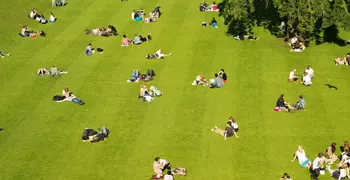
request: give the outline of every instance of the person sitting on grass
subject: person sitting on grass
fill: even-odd
[[[142,101],[147,102],[151,102],[153,100],[152,95],[150,90],[148,90],[146,84],[142,84],[144,85],[141,85],[140,91],[139,98],[142,98]]]
[[[219,11],[219,9],[218,9],[215,1],[214,1],[209,10],[212,11]]]
[[[23,26],[21,30],[20,36],[21,35],[23,37],[29,37],[31,32],[33,31],[30,31],[28,26]]]
[[[210,8],[207,2],[205,1],[204,0],[203,5],[205,8],[205,10],[208,10]]]
[[[313,68],[312,69],[310,65],[308,65],[305,70],[304,72],[308,73],[308,75],[309,75],[312,80],[315,76]]]
[[[225,140],[227,140],[228,137],[232,137],[235,133],[234,134],[234,129],[232,125],[231,126],[231,122],[227,122],[227,126],[226,126],[225,130],[219,129],[216,125],[214,129],[211,129],[211,131],[215,132],[215,133],[223,135]]]
[[[348,164],[342,164],[344,165],[340,166],[338,170],[332,170],[329,164],[328,166],[327,164],[326,169],[334,179],[339,180],[348,179],[350,178]]]
[[[301,84],[306,86],[310,86],[312,84],[311,80],[311,76],[306,72],[305,73],[304,71],[302,80]]]
[[[139,35],[135,35],[133,42],[133,44],[138,45],[140,45],[142,43],[141,39]]]
[[[284,96],[285,95],[281,94],[277,101],[276,106],[274,109],[274,111],[280,111],[291,112],[295,112],[296,110],[296,109],[284,100]]]
[[[29,15],[30,18],[32,19],[36,19],[37,17],[41,17],[40,16],[35,8],[33,9],[32,10]]]
[[[231,115],[229,118],[229,123],[230,121],[232,128],[233,126],[234,131],[233,132],[236,137],[239,138],[239,135],[238,137],[237,133],[239,129],[237,122]]]
[[[337,162],[338,158],[336,154],[335,155],[336,147],[336,143],[333,142],[327,149],[326,152],[325,156],[328,160],[328,164],[333,164],[336,160]]]
[[[318,180],[318,178],[320,174],[321,169],[323,169],[324,162],[326,161],[326,160],[323,153],[321,152],[319,152],[318,155],[312,163],[312,165],[309,169],[311,175],[311,179],[314,180]]]
[[[221,79],[216,72],[214,75],[215,77],[214,81],[213,79],[211,79],[212,85],[211,83],[210,88],[222,88],[223,84],[222,80]]]
[[[225,72],[224,73],[224,69],[220,69],[222,70],[218,73],[220,78],[221,78],[223,83],[227,83],[227,76]]]
[[[86,47],[84,52],[85,56],[90,56],[94,54],[95,52],[94,48],[92,48],[92,44],[90,42],[90,45],[89,43],[87,47]]]
[[[199,8],[200,12],[206,11],[206,7],[202,4],[204,3],[200,3]]]
[[[148,37],[144,37],[141,35],[139,35],[140,38],[142,42],[151,41],[152,39],[152,37],[150,33],[146,36]]]
[[[347,58],[349,57],[343,58],[339,57],[334,60],[336,66],[341,65],[349,65],[347,61]],[[350,56],[349,59],[350,61]]]
[[[42,76],[51,74],[50,73],[48,70],[44,68],[40,68],[37,72],[37,76],[41,75]]]
[[[279,179],[282,180],[292,180],[292,178],[287,174],[289,173],[284,173],[284,175]]]
[[[289,80],[289,82],[293,82],[298,81],[299,77],[298,79],[298,76],[295,75],[296,69],[293,69],[289,74],[288,82]]]
[[[6,54],[4,51],[0,50],[0,56],[1,58],[5,58],[6,56],[10,56],[10,53]]]
[[[129,46],[130,45],[132,41],[128,39],[129,38],[125,35],[123,35],[122,43],[121,46]]]
[[[56,18],[52,12],[50,15],[50,19],[47,21],[52,23],[56,22],[57,19]]]
[[[304,99],[302,95],[300,95],[299,94],[297,103],[292,106],[295,108],[297,109],[295,110],[306,110],[305,107],[306,104]]]
[[[218,28],[218,24],[216,19],[214,17],[211,22],[211,26],[215,28]]]
[[[142,9],[138,11],[134,10],[133,9],[132,15],[132,19],[135,21],[142,21],[144,18],[144,12]]]
[[[205,78],[203,73],[199,74],[196,78],[196,80],[191,84],[194,85],[200,85],[207,86],[208,84]]]
[[[156,87],[152,85],[149,89],[150,93],[152,97],[157,97],[162,96],[163,93],[157,88]]]
[[[310,168],[311,166],[311,162],[307,157],[305,151],[302,147],[303,146],[298,146],[298,147],[295,153],[294,152],[294,157],[292,161],[290,162],[294,162],[296,158],[297,160],[298,158],[298,161],[301,167],[306,168]]]
[[[301,51],[305,50],[306,46],[305,48],[305,44],[304,46],[301,42],[297,41],[294,45],[292,49],[290,49],[290,52],[303,52]]]
[[[290,44],[289,45],[293,47],[294,47],[297,42],[298,42],[298,39],[295,35],[294,37],[290,39]]]

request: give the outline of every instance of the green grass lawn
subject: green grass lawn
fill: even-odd
[[[253,42],[247,41],[239,42],[225,35],[226,28],[215,12],[199,13],[198,8],[199,1],[177,0],[167,1],[145,0],[132,0],[122,3],[117,0],[86,0],[68,1],[67,7],[51,8],[51,1],[3,1],[0,10],[0,48],[12,56],[0,60],[0,127],[5,129],[0,134],[0,179],[13,180],[27,179],[60,180],[100,179],[141,180],[148,179],[153,172],[152,165],[155,155],[169,159],[173,166],[188,168],[188,176],[175,178],[193,180],[236,179],[240,180],[257,179],[267,180],[278,179],[286,171],[296,180],[308,179],[310,174],[296,163],[291,163],[292,156],[298,145],[303,145],[310,159],[314,159],[319,151],[323,152],[334,141],[339,145],[349,138],[347,130],[349,126],[347,107],[350,99],[349,67],[335,67],[333,61],[335,57],[345,55],[349,47],[340,47],[334,44],[312,45],[302,53],[289,53],[287,43],[270,35],[268,30],[256,27],[254,31],[260,40]],[[142,103],[137,99],[140,83],[125,83],[134,68],[143,72],[153,67],[157,75],[149,84],[155,85],[165,94],[151,103]],[[151,33],[154,39],[140,46],[120,47],[121,36],[105,38],[85,35],[84,29],[105,26],[112,23],[120,33],[132,37],[137,33],[146,34]],[[213,89],[191,86],[192,82],[201,71],[210,77],[222,68],[227,72],[229,81],[222,89]],[[272,112],[278,96],[283,93],[289,102],[294,103],[300,94],[304,95],[308,111],[293,114]],[[237,118],[240,127],[239,138],[226,140],[209,130],[216,125],[223,128],[230,114]],[[289,70],[296,68],[299,75],[308,64],[315,69],[316,76],[311,87],[304,87],[297,83],[287,83]],[[103,126],[110,128],[111,134],[107,141],[94,144],[80,142],[84,127],[96,128]],[[164,13],[156,23],[133,22],[130,17],[133,9],[143,8],[148,12],[160,4]],[[64,87],[68,87],[87,104],[80,106],[67,102],[57,104],[51,100],[53,96],[60,93]],[[48,17],[51,11],[58,17],[57,23],[42,25],[27,17],[33,7]],[[59,78],[41,77],[34,76],[39,67],[51,68],[52,64],[70,73]],[[19,37],[18,33],[24,24],[38,30],[44,30],[48,36],[32,39]],[[163,60],[146,60],[144,56],[159,49],[174,55]],[[104,54],[97,54],[88,58],[82,53],[88,43],[105,50]],[[213,16],[219,20],[219,29],[201,27],[200,23],[204,20],[210,21]],[[326,83],[338,86],[338,91],[324,87]],[[342,33],[343,38],[350,39],[350,34]],[[331,179],[327,174],[319,179]]]

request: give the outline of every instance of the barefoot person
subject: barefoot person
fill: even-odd
[[[231,137],[235,134],[234,132],[234,128],[231,123],[232,122],[227,122],[227,126],[226,126],[225,130],[219,129],[216,125],[214,129],[211,129],[213,132],[223,135],[225,140],[227,140],[227,137]]]
[[[306,155],[305,150],[301,147],[303,146],[298,146],[298,148],[294,155],[294,157],[292,161],[293,163],[297,157],[299,162],[299,163],[302,167],[307,168],[305,167],[310,168],[311,166],[311,161],[309,160],[308,159]]]

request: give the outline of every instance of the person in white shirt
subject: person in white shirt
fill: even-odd
[[[290,72],[289,77],[289,79],[287,79],[291,82],[297,81],[298,79],[299,78],[295,75],[296,69],[294,69]]]
[[[298,146],[298,148],[294,155],[294,157],[292,161],[293,163],[297,157],[299,162],[299,163],[302,167],[307,168],[305,167],[310,168],[311,164],[311,163],[310,159],[309,161],[306,155],[305,150],[301,147],[303,146]]]
[[[298,40],[298,38],[294,36],[291,40],[291,42],[290,46],[293,46]]]
[[[50,14],[50,19],[47,21],[52,23],[56,22],[56,19],[53,13]]]
[[[308,75],[310,75],[311,78],[314,78],[315,77],[314,72],[314,70],[310,67],[312,66],[308,65],[305,70],[306,73],[307,71]]]
[[[316,158],[312,163],[312,168],[311,166],[310,171],[312,179],[318,179],[318,176],[320,175],[320,171],[322,167],[323,169],[323,164],[325,161],[325,157],[324,157],[322,152],[320,152]]]
[[[166,56],[171,56],[172,54],[171,53],[167,54],[163,54],[161,51],[161,49],[160,49],[155,53],[158,59],[159,57],[159,59],[162,58],[162,59]]]
[[[349,174],[349,169],[347,164],[342,165],[344,166],[339,167],[339,170],[332,170],[330,167],[330,165],[327,165],[326,170],[328,170],[328,171],[334,179],[341,180],[346,178],[347,177],[349,178],[350,177]]]
[[[304,72],[303,77],[303,81],[300,83],[304,85],[309,86],[312,84],[311,80],[311,76],[306,72]]]
[[[166,175],[164,176],[164,180],[174,180],[173,176],[171,172],[172,171],[168,171]]]

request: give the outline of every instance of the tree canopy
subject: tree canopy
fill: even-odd
[[[236,35],[245,31],[250,31],[253,25],[263,26],[271,31],[272,34],[281,36],[281,35],[285,36],[297,34],[309,39],[316,39],[321,35],[327,35],[324,33],[338,33],[337,28],[342,28],[346,30],[350,30],[350,16],[349,12],[350,6],[350,0],[225,0],[219,5],[220,9],[220,15],[224,16],[225,22],[228,26],[228,34]],[[287,29],[281,30],[279,26],[283,20],[286,25]]]

